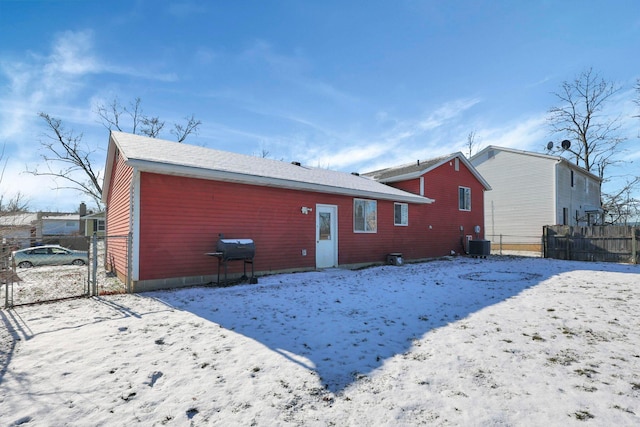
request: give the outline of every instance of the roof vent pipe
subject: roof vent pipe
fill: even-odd
[[[296,166],[301,166],[301,163],[296,161],[293,161],[290,163]]]
[[[417,166],[421,165],[420,164],[420,160],[417,160]]]
[[[352,175],[356,176],[360,176],[361,175],[357,172],[351,172]]]

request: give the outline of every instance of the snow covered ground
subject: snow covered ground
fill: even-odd
[[[12,280],[12,293],[8,299],[15,305],[29,304],[82,296],[89,294],[89,284],[91,273],[89,266],[60,265],[56,266],[40,266],[29,268],[16,268],[15,273],[10,276]],[[113,275],[106,272],[103,265],[99,261],[96,276],[96,287],[99,295],[125,292],[123,284]],[[0,307],[5,307],[5,298],[4,287],[0,286]],[[103,244],[102,240],[98,246],[100,260],[104,259]]]
[[[461,257],[399,267],[385,266],[356,271],[336,270],[262,277],[259,284],[222,288],[196,288],[132,295],[116,295],[21,307],[0,312],[0,425],[16,426],[89,426],[325,425],[484,425],[640,425],[640,266],[513,257],[465,258]]]

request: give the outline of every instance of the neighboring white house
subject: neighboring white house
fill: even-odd
[[[493,241],[494,247],[501,241],[505,249],[540,249],[543,225],[589,225],[601,223],[602,216],[600,187],[602,182],[599,177],[572,163],[563,157],[493,146],[488,146],[470,158],[472,164],[492,187],[492,192],[485,192],[485,237]]]
[[[14,247],[28,247],[31,241],[35,236],[35,224],[38,217],[38,213],[16,213],[14,214],[6,214],[0,215],[0,243]]]
[[[104,225],[104,215],[95,217],[86,216],[87,221],[81,221],[80,213],[72,213],[39,212],[34,213],[27,212],[23,213],[7,214],[0,215],[0,244],[21,248],[28,247],[44,243],[52,243],[66,245],[75,249],[84,249],[85,244],[76,238],[83,235],[87,222],[98,227],[96,232],[100,232],[99,225],[101,221]]]
[[[39,221],[36,225],[36,235],[39,239],[40,237],[53,236],[80,235],[80,214],[44,214],[39,217]]]

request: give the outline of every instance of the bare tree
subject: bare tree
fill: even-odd
[[[265,149],[267,148],[263,148],[256,154],[254,151],[254,156],[262,158],[269,158],[270,154],[269,150]]]
[[[5,214],[12,214],[22,212],[27,212],[29,209],[29,201],[24,194],[19,191],[19,192],[5,202],[4,195],[0,195],[0,215]]]
[[[39,115],[45,122],[49,131],[45,134],[47,141],[40,141],[45,153],[41,156],[46,166],[46,170],[31,169],[26,171],[34,175],[49,176],[68,184],[56,188],[61,189],[73,189],[89,196],[96,202],[96,206],[100,206],[102,195],[102,178],[101,173],[94,170],[93,159],[96,150],[82,144],[82,134],[77,134],[72,131],[65,130],[61,120],[53,117],[46,113],[40,111]],[[137,98],[127,106],[122,106],[116,97],[110,103],[98,105],[96,111],[103,125],[110,130],[127,131],[128,128],[132,133],[157,138],[166,124],[156,116],[147,116],[142,110],[141,99]],[[190,134],[197,134],[201,122],[193,116],[185,118],[186,124],[175,124],[171,133],[177,137],[178,142],[183,142]]]
[[[639,108],[640,108],[640,78],[638,79],[637,79],[635,88],[636,92],[636,98],[634,101]],[[639,118],[640,118],[640,113],[637,115],[636,115],[632,117]],[[639,131],[638,137],[640,137],[640,133]]]
[[[7,199],[5,194],[0,194],[0,215],[9,214],[28,211],[29,205],[28,207],[29,202],[26,198],[24,194],[19,191],[13,196]],[[3,182],[4,176],[8,162],[8,158],[5,158],[5,146],[4,143],[0,152],[0,162],[1,166],[0,175],[0,184]]]
[[[185,117],[186,123],[183,125],[176,123],[175,122],[174,127],[170,132],[177,137],[177,142],[181,143],[192,133],[198,134],[198,128],[201,124],[201,120],[196,120],[193,114],[189,117]]]
[[[161,120],[158,116],[149,116],[143,113],[141,99],[138,97],[126,107],[121,105],[118,99],[114,98],[111,102],[105,105],[101,104],[96,107],[96,112],[100,117],[103,125],[110,130],[116,130],[126,132],[127,126],[123,123],[128,116],[129,127],[131,133],[144,135],[153,138],[158,138],[165,125],[165,121]],[[186,123],[182,124],[176,122],[170,132],[176,137],[178,142],[182,143],[191,134],[197,134],[201,121],[195,119],[194,115],[185,118]]]
[[[48,141],[41,141],[44,152],[41,156],[47,166],[45,171],[34,169],[26,171],[37,176],[49,176],[55,179],[60,179],[68,184],[56,187],[58,189],[74,189],[89,196],[100,206],[102,191],[101,183],[102,179],[100,172],[96,172],[92,165],[95,151],[82,144],[82,134],[76,134],[72,131],[66,131],[60,120],[40,111],[39,116],[45,121],[51,133],[44,134]],[[60,169],[54,168],[56,165],[60,165]]]
[[[604,220],[606,224],[617,224],[626,225],[633,222],[640,217],[640,199],[633,196],[635,188],[640,181],[640,177],[626,178],[625,184],[615,192],[603,194],[603,208],[606,214]]]
[[[549,110],[548,122],[553,132],[572,142],[571,146],[561,150],[556,147],[555,151],[573,156],[575,163],[580,166],[606,180],[606,168],[621,161],[615,157],[619,152],[618,147],[626,138],[620,136],[619,132],[621,125],[619,117],[613,118],[607,117],[603,112],[608,101],[620,90],[619,86],[612,82],[606,81],[591,69],[584,71],[572,81],[564,81],[560,91],[554,93],[560,103],[559,106],[553,107]]]
[[[470,158],[473,154],[473,152],[476,148],[477,144],[476,137],[476,133],[475,131],[471,131],[468,135],[467,137],[467,141],[465,147],[467,151],[467,158]]]

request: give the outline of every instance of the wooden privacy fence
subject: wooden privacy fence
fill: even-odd
[[[640,228],[629,226],[543,226],[543,252],[545,258],[549,258],[584,261],[619,262],[636,264],[639,262]]]

